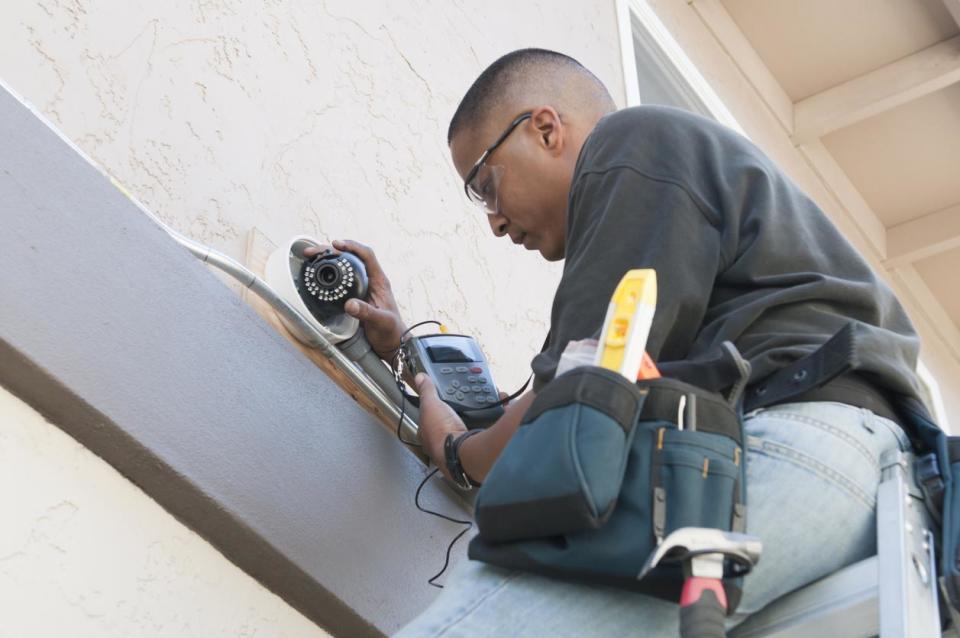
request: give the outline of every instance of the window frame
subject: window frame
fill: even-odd
[[[646,0],[615,0],[627,107],[642,104],[639,88],[634,41],[635,34],[643,43],[651,54],[666,65],[666,73],[681,93],[689,95],[703,108],[697,110],[747,137],[743,128],[673,37]]]

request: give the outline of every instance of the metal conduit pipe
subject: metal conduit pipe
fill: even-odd
[[[419,422],[419,408],[405,399],[397,386],[393,370],[387,367],[373,350],[365,338],[362,329],[357,334],[337,346],[350,360],[355,362],[370,376],[374,383],[384,390],[390,399],[397,405],[402,401],[406,401],[404,411],[415,422]]]
[[[312,324],[297,310],[280,297],[257,275],[232,258],[185,236],[171,228],[144,207],[139,207],[176,241],[200,260],[217,268],[234,278],[262,299],[287,320],[287,324],[294,327],[295,337],[303,343],[318,350],[330,359],[336,369],[342,372],[372,400],[378,409],[395,421],[400,421],[402,396],[396,385],[392,373],[375,354],[361,333],[350,339],[350,351],[354,356],[349,358],[341,349],[333,345],[329,337],[330,333],[324,334]],[[408,403],[405,407],[401,429],[406,440],[415,440],[417,435],[419,411]]]

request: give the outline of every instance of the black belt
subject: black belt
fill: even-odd
[[[826,401],[843,403],[856,407],[868,409],[876,415],[898,423],[899,419],[890,401],[872,384],[853,371],[839,376],[822,386],[777,403],[808,402],[817,402]]]
[[[747,388],[744,398],[744,410],[748,412],[761,407],[791,402],[833,401],[871,410],[875,414],[899,423],[899,418],[891,403],[881,390],[854,371],[855,347],[852,323],[848,324],[815,352],[772,374],[762,381]]]

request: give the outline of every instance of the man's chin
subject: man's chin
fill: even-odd
[[[538,249],[544,259],[550,262],[553,262],[563,260],[565,255],[563,250],[551,249],[547,247],[542,247]]]

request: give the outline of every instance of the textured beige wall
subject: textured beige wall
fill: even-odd
[[[559,266],[491,235],[484,217],[466,203],[446,150],[446,127],[456,105],[475,76],[499,55],[527,45],[554,48],[579,58],[606,82],[620,103],[624,102],[614,1],[452,2],[448,0],[406,2],[206,0],[159,2],[140,0],[6,0],[0,22],[0,77],[164,220],[193,237],[242,259],[247,232],[256,225],[276,243],[300,232],[325,238],[352,237],[376,247],[391,278],[408,322],[436,318],[481,339],[500,385],[511,390],[527,378],[529,361],[544,339]]]
[[[172,636],[195,637],[227,636],[318,637],[328,635],[225,558],[204,540],[181,524],[127,479],[6,390],[0,387],[0,598],[0,636],[7,638]]]

